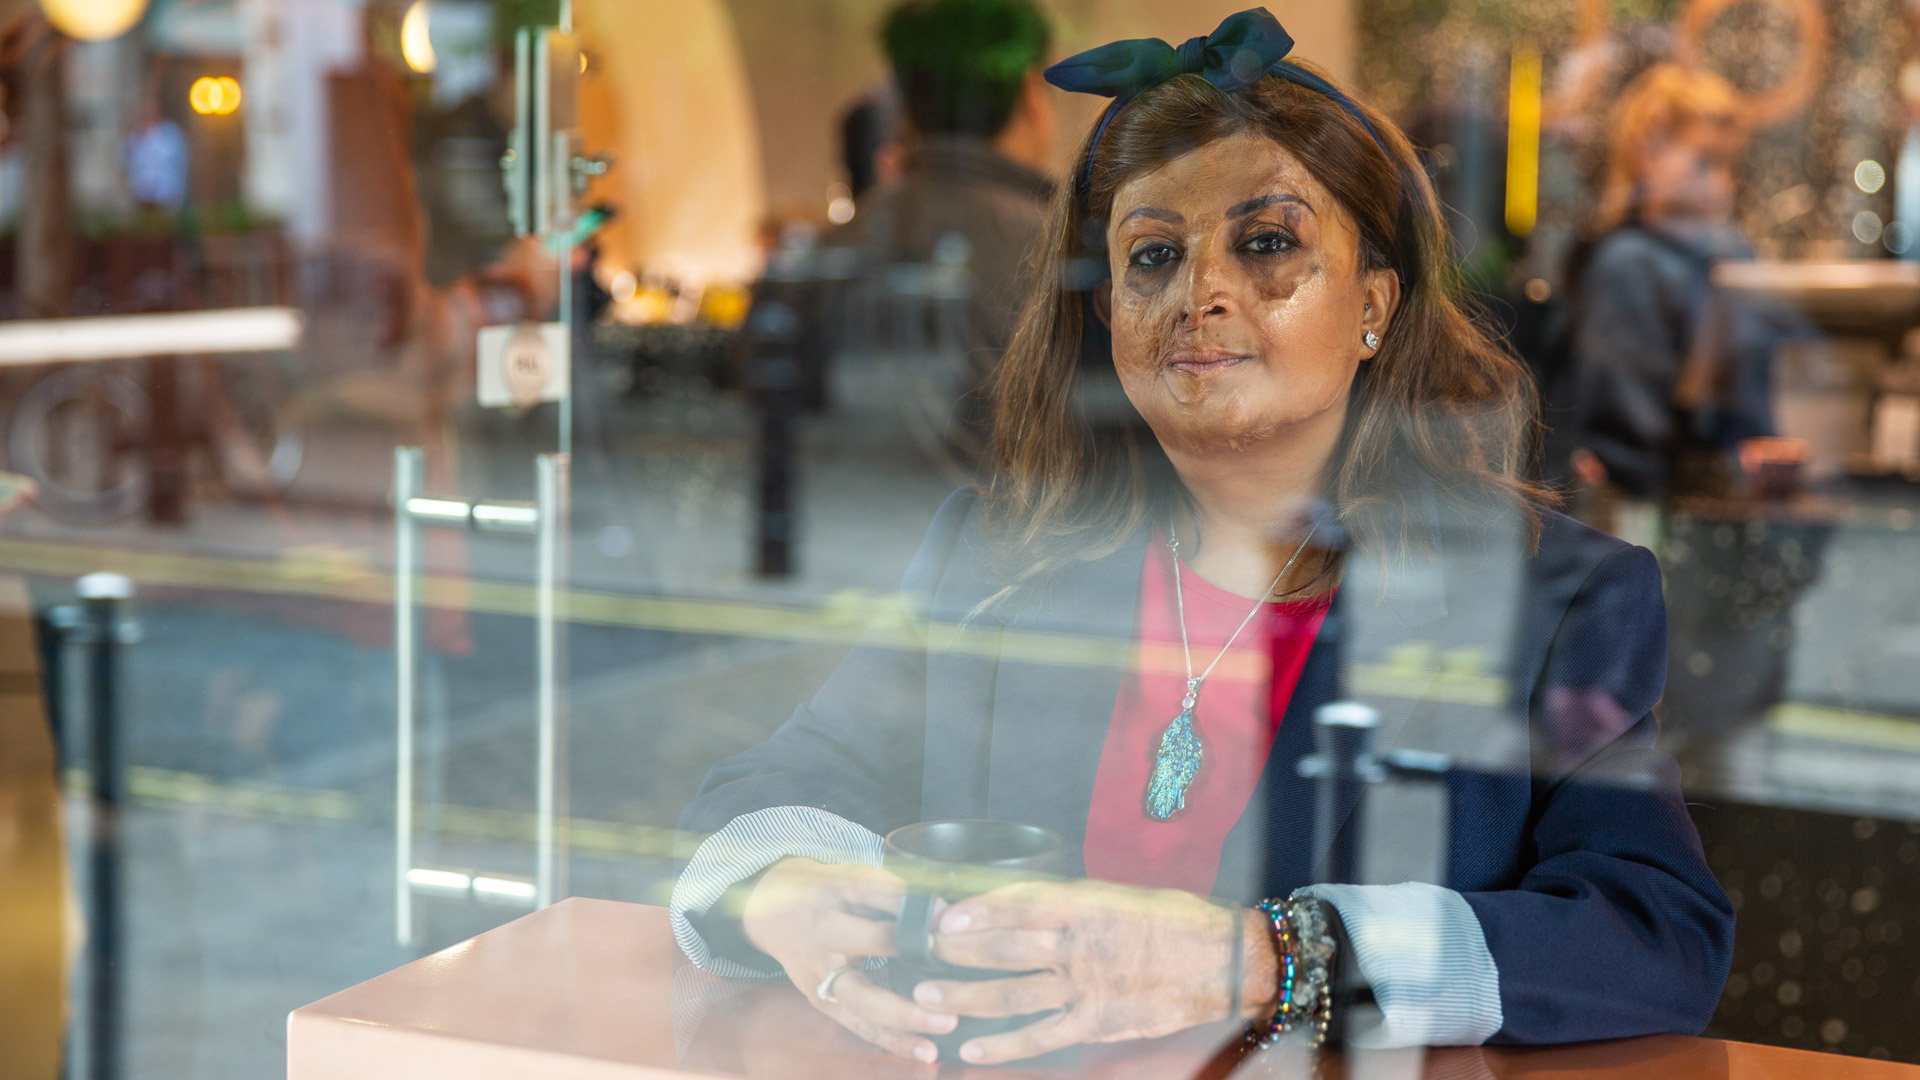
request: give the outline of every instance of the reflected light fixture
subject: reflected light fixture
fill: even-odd
[[[1905,254],[1913,246],[1914,230],[1905,222],[1896,220],[1887,224],[1882,235],[1882,242],[1887,250],[1897,255]]]
[[[0,367],[165,355],[268,352],[296,348],[303,338],[304,322],[300,311],[287,307],[258,307],[173,313],[91,316],[82,318],[0,321]]]
[[[1852,221],[1852,234],[1861,244],[1871,244],[1880,240],[1883,230],[1883,220],[1873,211],[1863,210],[1856,214]]]
[[[632,300],[638,292],[638,281],[635,275],[629,270],[620,270],[613,275],[609,284],[609,292],[616,302],[625,303]]]
[[[189,90],[189,101],[193,111],[201,115],[211,115],[216,113],[221,102],[221,92],[216,79],[209,77],[202,77],[195,80]]]
[[[50,22],[62,33],[70,37],[87,41],[101,41],[121,36],[139,22],[147,7],[147,0],[40,0],[40,7]]]
[[[1887,177],[1886,169],[1877,161],[1870,159],[1859,161],[1854,170],[1853,175],[1855,184],[1862,192],[1870,194],[1877,193],[1885,184]]]
[[[431,74],[437,67],[437,57],[431,42],[428,5],[426,0],[414,0],[403,16],[400,34],[401,48],[404,60],[411,70],[419,74]]]
[[[239,108],[242,98],[241,87],[237,80],[226,76],[215,77],[204,76],[195,80],[189,91],[189,103],[195,112],[202,115],[230,115]]]
[[[1537,220],[1541,114],[1542,110],[1541,56],[1537,51],[1523,48],[1514,50],[1511,60],[1505,205],[1504,220],[1513,236],[1524,237],[1531,233]]]
[[[846,184],[835,182],[828,187],[827,220],[836,225],[845,224],[853,219],[857,208],[850,189]]]

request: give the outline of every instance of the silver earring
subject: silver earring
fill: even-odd
[[[1369,330],[1364,333],[1363,340],[1365,345],[1370,351],[1377,350],[1379,343],[1379,336],[1374,332]]]

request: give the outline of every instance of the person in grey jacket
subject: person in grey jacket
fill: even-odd
[[[973,475],[989,439],[988,381],[1008,342],[1031,283],[1026,268],[1029,250],[1041,234],[1054,185],[1043,172],[1054,148],[1054,114],[1039,70],[1049,42],[1049,25],[1028,0],[912,0],[891,11],[880,32],[908,127],[900,177],[860,196],[851,218],[826,232],[796,274],[817,281],[817,298],[803,333],[818,408],[825,406],[827,370],[852,349],[889,352],[926,367],[950,356],[953,369],[915,371],[921,418],[964,475]]]

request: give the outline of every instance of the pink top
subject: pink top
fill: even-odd
[[[1165,823],[1151,819],[1144,809],[1144,796],[1162,734],[1179,713],[1186,680],[1171,557],[1163,533],[1155,530],[1142,571],[1138,632],[1132,663],[1123,676],[1093,791],[1083,853],[1089,877],[1136,886],[1180,888],[1205,897],[1212,891],[1226,837],[1245,810],[1272,748],[1279,724],[1332,600],[1332,591],[1306,601],[1265,603],[1206,681],[1194,712],[1194,726],[1203,744],[1202,764],[1186,795],[1186,807]],[[1212,585],[1183,564],[1181,578],[1194,674],[1204,671],[1248,612],[1252,601]]]

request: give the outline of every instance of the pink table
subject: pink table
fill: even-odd
[[[1168,1080],[1199,1075],[1228,1034],[1202,1028],[1167,1039],[1089,1049],[1069,1066],[988,1069],[921,1065],[880,1054],[817,1013],[792,987],[716,980],[687,966],[671,937],[664,908],[574,898],[297,1010],[289,1018],[289,1080],[637,1080],[641,1078],[738,1077],[796,1080],[854,1077],[926,1080],[967,1075],[998,1080],[1080,1077]],[[1358,1078],[1448,1080],[1616,1080],[1652,1076],[1670,1080],[1920,1080],[1920,1067],[1679,1036],[1530,1050],[1472,1048],[1377,1055],[1341,1071]]]

